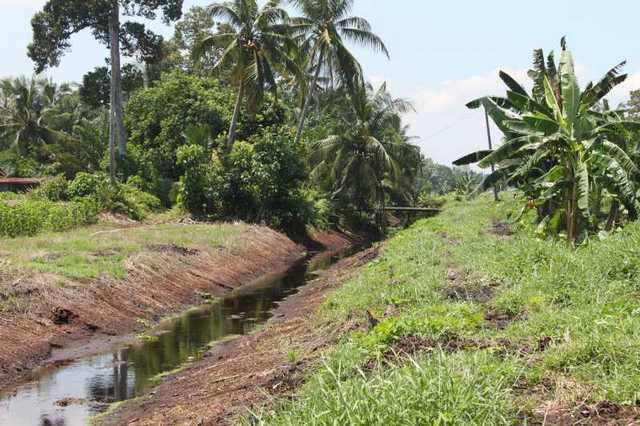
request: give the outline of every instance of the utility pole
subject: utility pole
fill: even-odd
[[[485,116],[486,127],[488,140],[488,145],[490,150],[492,150],[493,149],[492,144],[492,140],[490,128],[489,118],[488,113],[486,108],[484,108]],[[495,202],[499,202],[499,195],[497,186],[494,185],[493,189]],[[495,168],[494,164],[491,164],[491,170],[493,174],[495,172]]]

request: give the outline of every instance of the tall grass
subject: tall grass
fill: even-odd
[[[574,250],[563,241],[536,239],[525,218],[519,231],[511,238],[492,234],[489,229],[493,219],[504,220],[516,208],[512,200],[496,205],[487,197],[470,202],[450,202],[440,217],[424,220],[390,240],[379,258],[364,268],[361,273],[328,298],[320,314],[325,319],[339,322],[354,318],[364,324],[366,309],[382,320],[373,330],[351,332],[330,352],[292,401],[281,401],[254,414],[251,420],[263,424],[514,424],[530,420],[538,408],[555,404],[571,409],[581,403],[607,400],[620,404],[636,404],[640,399],[640,290],[640,224],[633,224],[602,239],[593,239]],[[383,363],[382,354],[404,336],[419,336],[443,343],[448,339],[480,339],[490,342],[508,342],[510,351],[490,347],[443,352],[437,349],[416,354],[411,362]],[[447,279],[447,269],[453,267],[467,272],[466,285],[494,285],[493,298],[485,303],[452,299],[442,290],[454,284]],[[484,316],[493,311],[515,318],[502,329],[491,326]],[[364,375],[361,367],[372,360],[385,366]],[[384,318],[389,306],[395,306],[399,314]],[[537,347],[542,340],[550,342],[542,351]]]

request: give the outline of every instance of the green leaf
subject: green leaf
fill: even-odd
[[[480,161],[487,156],[494,152],[492,150],[482,150],[467,155],[453,162],[454,166],[460,166],[472,164],[476,163]]]
[[[524,88],[514,79],[509,75],[503,71],[499,71],[499,76],[508,87],[514,92],[523,96],[528,97],[528,94]]]
[[[564,115],[570,123],[574,122],[578,113],[580,105],[581,94],[574,68],[573,58],[571,52],[567,50],[563,50],[560,61],[560,68],[563,110]]]
[[[624,150],[617,145],[609,141],[603,141],[602,148],[605,153],[610,156],[613,157],[628,174],[635,173],[640,173],[640,171],[631,158],[627,154]]]
[[[481,160],[478,165],[483,168],[488,167],[492,164],[497,164],[508,159],[516,152],[531,141],[531,137],[526,136],[522,137],[507,140],[498,148]]]
[[[544,92],[545,100],[549,108],[555,113],[556,119],[561,119],[562,115],[561,109],[555,94],[555,92],[547,76],[545,76],[543,81],[544,87]]]
[[[557,132],[559,129],[559,123],[543,114],[533,114],[531,115],[526,115],[522,117],[524,123],[526,124],[537,132],[540,132],[544,134],[551,134]]]

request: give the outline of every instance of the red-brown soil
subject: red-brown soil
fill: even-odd
[[[327,294],[355,273],[358,268],[376,256],[377,250],[371,249],[337,263],[295,295],[285,300],[274,313],[274,317],[263,330],[217,345],[202,358],[137,400],[129,401],[114,414],[101,420],[99,424],[118,425],[214,425],[229,424],[239,415],[246,413],[246,408],[254,408],[268,402],[271,396],[289,396],[303,381],[308,367],[318,361],[321,354],[341,335],[355,325],[347,323],[337,326],[333,322],[322,323],[314,315]]]
[[[194,248],[174,246],[149,246],[145,251],[126,260],[127,277],[123,280],[107,279],[66,282],[64,286],[56,285],[56,278],[45,274],[31,272],[21,276],[0,275],[0,288],[9,289],[12,297],[20,298],[21,309],[5,312],[0,317],[0,387],[6,387],[19,380],[27,378],[32,369],[82,355],[119,340],[125,335],[142,329],[141,322],[152,323],[169,314],[184,310],[187,306],[202,302],[199,293],[221,296],[266,274],[285,270],[304,255],[305,249],[281,234],[264,227],[253,226],[237,237],[244,241],[235,248]],[[347,240],[335,235],[320,237],[320,243],[336,244]]]

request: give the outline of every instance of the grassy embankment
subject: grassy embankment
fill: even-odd
[[[153,245],[173,245],[185,247],[223,247],[230,248],[239,247],[243,242],[236,237],[248,230],[250,225],[222,223],[220,224],[194,225],[166,224],[149,225],[127,228],[116,228],[112,225],[105,224],[79,228],[64,232],[50,232],[31,237],[7,238],[0,238],[0,265],[4,271],[29,271],[49,273],[72,279],[89,279],[102,277],[121,278],[125,276],[125,259]]]
[[[633,224],[603,241],[596,239],[573,251],[563,242],[536,239],[524,229],[509,237],[492,234],[489,229],[493,219],[506,219],[506,212],[516,210],[509,200],[497,206],[485,197],[474,202],[451,202],[439,217],[422,221],[390,240],[381,256],[327,300],[320,315],[340,323],[353,315],[364,321],[364,311],[369,310],[381,321],[371,331],[354,331],[337,346],[300,391],[297,399],[276,404],[275,408],[257,413],[258,423],[290,425],[308,424],[522,424],[545,419],[552,423],[581,405],[609,401],[624,405],[636,405],[640,395],[640,224]]]

